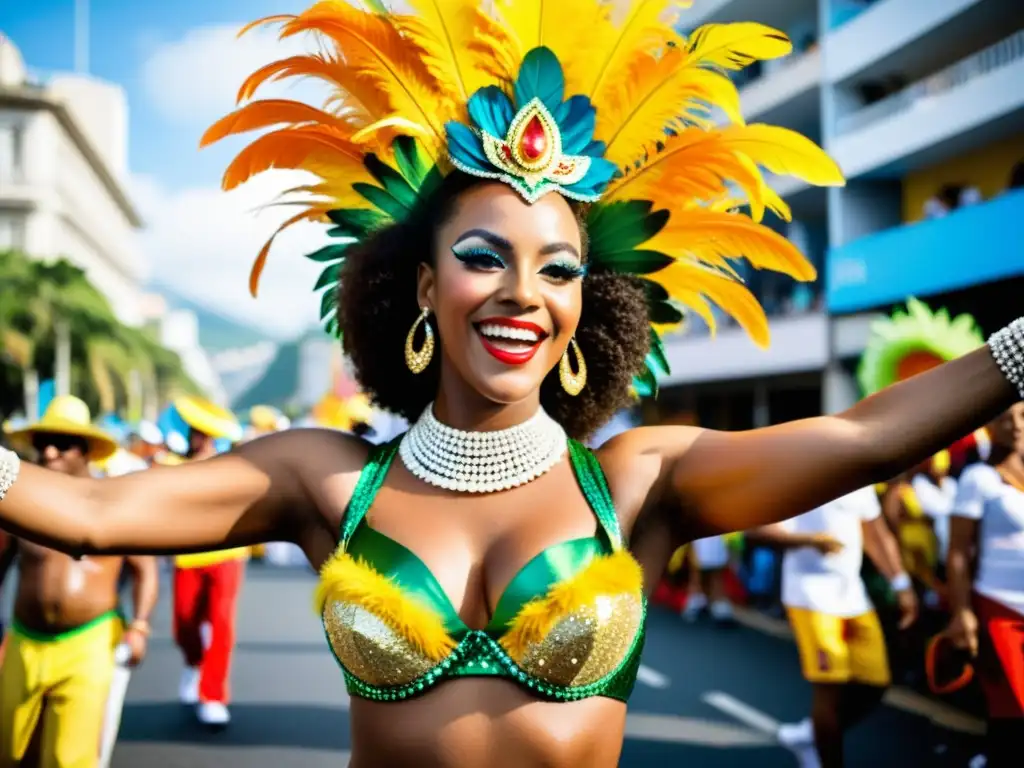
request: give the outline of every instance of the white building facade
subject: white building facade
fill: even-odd
[[[125,94],[119,87],[90,77],[74,75],[55,76],[42,85],[31,81],[17,48],[0,34],[0,248],[16,248],[35,258],[49,259],[63,256],[84,270],[91,282],[107,296],[116,314],[127,324],[140,324],[144,261],[136,236],[142,222],[127,193],[127,131],[128,109]]]
[[[708,22],[757,21],[786,31],[794,42],[794,53],[782,61],[764,63],[738,79],[746,120],[788,126],[821,143],[840,164],[849,182],[842,189],[813,189],[784,178],[772,183],[793,209],[794,222],[773,224],[799,246],[820,271],[815,284],[796,284],[778,275],[750,272],[747,281],[770,313],[772,348],[760,351],[735,325],[722,325],[713,340],[701,323],[665,340],[673,374],[663,383],[657,419],[742,429],[843,409],[859,399],[853,373],[873,319],[913,295],[954,312],[971,312],[989,333],[1018,313],[1024,273],[1024,240],[1019,235],[1019,222],[1024,216],[1024,19],[1024,5],[1017,0],[697,0],[684,15],[685,31]]]

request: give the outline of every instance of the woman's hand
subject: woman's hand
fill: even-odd
[[[977,656],[978,650],[978,619],[971,609],[962,609],[954,614],[949,624],[943,634],[950,638],[951,642],[958,648],[968,650],[972,656]]]

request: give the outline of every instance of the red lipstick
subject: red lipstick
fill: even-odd
[[[544,339],[548,336],[547,332],[537,324],[513,318],[493,317],[482,320],[474,325],[485,350],[496,359],[507,365],[522,365],[528,363],[535,355]],[[489,325],[517,329],[527,331],[535,335],[537,340],[528,347],[515,351],[498,347],[481,332],[483,327]]]

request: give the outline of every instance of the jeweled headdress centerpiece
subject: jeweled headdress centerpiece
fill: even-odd
[[[530,204],[549,192],[591,204],[587,214],[589,273],[612,272],[636,275],[647,290],[652,350],[635,383],[639,394],[654,393],[657,374],[669,372],[660,334],[679,326],[689,309],[715,327],[712,302],[737,319],[758,344],[768,344],[767,319],[741,280],[734,262],[745,257],[754,268],[778,270],[800,280],[814,280],[815,270],[790,242],[762,222],[766,211],[789,221],[790,209],[766,181],[764,170],[824,186],[844,183],[839,169],[816,145],[789,129],[745,123],[729,72],[791,52],[784,34],[756,23],[708,24],[682,36],[679,1],[632,0],[617,10],[606,0],[557,0],[538,2],[455,0],[408,0],[414,14],[390,12],[380,0],[363,0],[358,8],[341,0],[323,0],[300,14],[273,16],[252,24],[280,24],[282,38],[312,34],[318,50],[268,64],[251,75],[239,89],[240,107],[207,130],[203,144],[253,130],[267,130],[238,154],[223,176],[227,190],[270,168],[303,169],[318,180],[288,191],[280,203],[298,208],[278,232],[302,221],[324,222],[333,241],[309,256],[325,266],[315,289],[324,291],[320,311],[329,332],[339,332],[334,293],[347,248],[389,223],[404,219],[451,169],[509,184]],[[315,77],[329,84],[334,94],[322,108],[287,99],[251,99],[266,82],[294,77]],[[254,295],[273,237],[258,254],[249,282]]]

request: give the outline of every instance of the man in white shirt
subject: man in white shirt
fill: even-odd
[[[911,582],[902,565],[898,544],[883,518],[877,495],[869,486],[787,521],[752,532],[752,537],[784,548],[782,598],[797,642],[804,676],[813,686],[812,717],[800,723],[780,727],[779,740],[796,753],[803,767],[819,766],[837,768],[843,765],[842,734],[876,708],[891,680],[883,630],[861,578],[862,555],[865,551],[896,592],[901,615],[899,626],[903,630],[916,620],[918,608]]]
[[[1021,765],[1020,738],[1024,730],[1024,403],[1017,403],[989,426],[993,447],[988,463],[974,463],[962,472],[953,511],[947,568],[952,622],[944,634],[957,646],[978,657],[976,664],[987,704],[987,765],[991,768]]]

